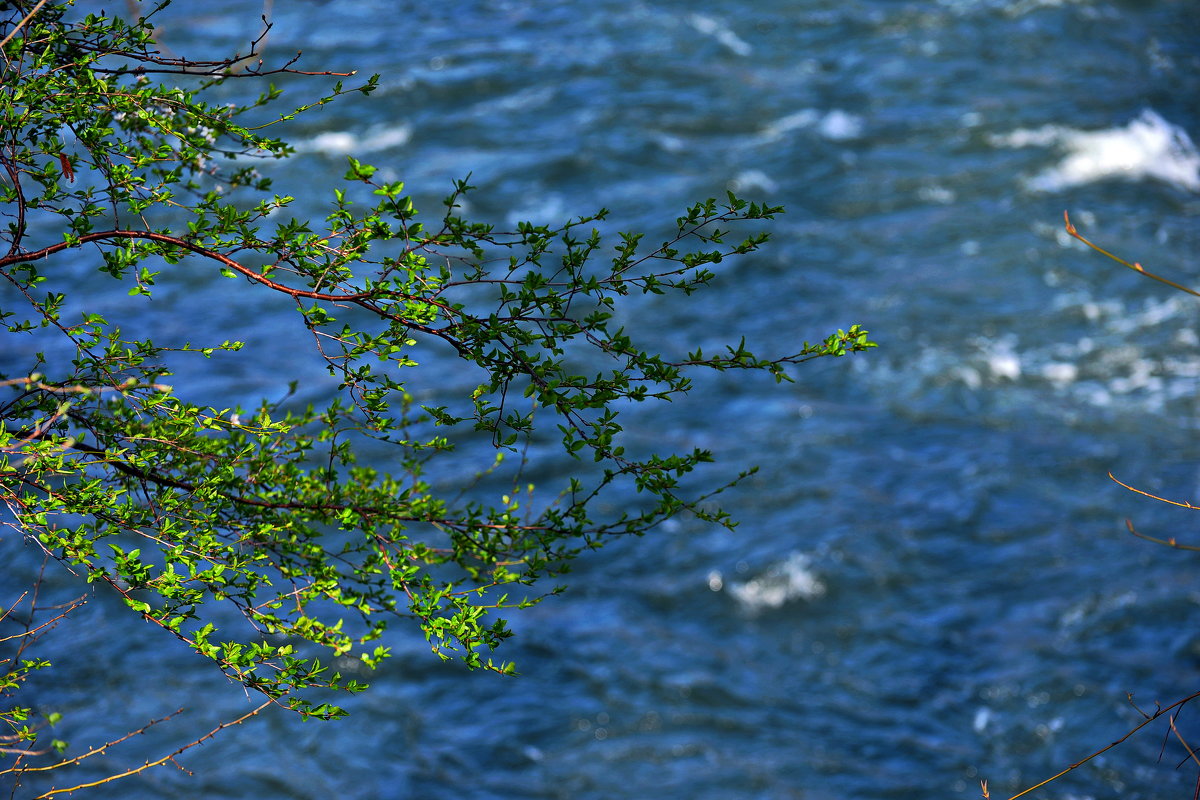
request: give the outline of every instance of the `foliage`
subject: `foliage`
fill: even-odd
[[[691,473],[713,457],[704,450],[664,454],[631,452],[622,435],[622,414],[634,404],[686,394],[695,369],[748,370],[786,381],[789,364],[873,348],[866,331],[854,325],[781,357],[760,358],[742,342],[719,353],[662,354],[646,349],[618,322],[633,295],[689,294],[710,285],[726,259],[758,250],[767,233],[733,234],[735,225],[771,219],[783,209],[729,197],[694,204],[675,220],[668,240],[652,247],[640,233],[601,234],[607,211],[552,227],[523,223],[511,232],[459,216],[469,183],[457,182],[440,215],[420,216],[402,182],[380,180],[375,166],[350,158],[341,186],[331,187],[324,220],[293,218],[294,195],[278,193],[260,168],[294,152],[277,134],[297,115],[350,93],[371,94],[378,76],[347,85],[353,74],[301,72],[295,60],[269,68],[254,41],[248,52],[217,61],[192,61],[166,54],[154,42],[153,12],[131,23],[102,12],[80,15],[67,4],[19,1],[2,6],[3,89],[0,93],[0,186],[5,218],[0,255],[0,316],[11,343],[0,371],[0,494],[9,511],[5,526],[91,584],[119,596],[132,614],[196,651],[264,701],[322,720],[344,714],[317,690],[362,691],[366,686],[337,672],[338,659],[354,658],[373,668],[389,655],[384,632],[396,620],[418,625],[436,655],[506,674],[516,667],[490,655],[511,633],[503,615],[562,590],[555,582],[579,554],[617,536],[641,535],[683,511],[732,528],[733,522],[710,499],[731,483],[696,490]],[[186,267],[229,282],[230,302],[292,310],[309,338],[296,349],[318,354],[331,379],[322,404],[302,402],[296,385],[251,409],[201,402],[177,365],[213,358],[255,358],[233,329],[219,341],[187,342],[164,332],[139,333],[142,312]],[[60,609],[45,621],[33,577],[30,593],[0,599],[18,633],[8,636],[0,692],[12,699],[32,672],[50,666],[25,651],[72,610]],[[451,358],[474,369],[478,386],[458,403],[420,405],[406,388],[409,369]],[[22,773],[41,751],[39,726],[56,720],[15,703],[2,708],[9,775]],[[576,474],[545,490],[525,486],[515,453],[550,436],[577,462]],[[483,472],[514,487],[497,498],[462,490],[476,470],[455,449],[475,435],[489,438],[496,458]],[[76,288],[97,269],[130,295],[120,315],[98,312]],[[338,80],[317,99],[285,108],[271,74]],[[636,508],[608,513],[600,501],[617,493],[643,498]],[[448,488],[428,475],[447,458],[464,478]],[[259,93],[236,103],[238,85],[259,85]]]

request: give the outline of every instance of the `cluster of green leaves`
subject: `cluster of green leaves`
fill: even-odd
[[[683,510],[729,526],[729,516],[705,500],[725,487],[691,495],[680,482],[711,454],[630,454],[622,443],[621,412],[628,404],[687,393],[695,368],[754,370],[787,381],[787,365],[875,346],[857,325],[780,357],[760,358],[741,343],[715,355],[668,356],[645,349],[616,321],[621,300],[635,294],[691,293],[713,282],[723,260],[756,251],[767,234],[733,235],[735,225],[770,219],[782,209],[729,197],[689,207],[658,247],[626,232],[614,243],[596,230],[607,211],[553,228],[523,223],[511,232],[458,216],[468,184],[461,181],[428,228],[401,183],[377,180],[375,166],[352,159],[322,222],[287,217],[294,197],[281,194],[249,163],[288,156],[287,144],[264,134],[303,111],[349,92],[371,93],[375,76],[349,89],[338,83],[318,100],[276,115],[280,91],[272,86],[242,105],[208,100],[222,84],[260,80],[269,73],[252,54],[217,62],[191,62],[158,53],[150,16],[130,23],[104,14],[73,18],[68,4],[7,3],[0,98],[0,197],[7,223],[0,233],[0,320],[34,357],[0,364],[7,395],[0,404],[0,495],[12,515],[5,524],[92,582],[120,595],[132,612],[189,645],[243,685],[309,717],[336,718],[341,709],[312,699],[314,689],[362,690],[335,667],[352,658],[373,667],[389,654],[380,637],[393,619],[413,620],[439,655],[505,673],[515,668],[489,654],[511,634],[500,612],[527,607],[560,588],[547,586],[580,552],[616,535],[641,534]],[[167,360],[236,352],[244,346],[234,338],[197,344],[129,335],[122,321],[84,310],[64,275],[91,266],[127,287],[129,320],[184,259],[233,281],[234,290],[294,310],[332,377],[323,407],[295,403],[292,392],[250,411],[189,403],[185,386],[169,386]],[[426,475],[430,459],[452,455],[456,430],[490,436],[498,459],[548,430],[580,464],[579,474],[545,494],[512,492],[494,501],[437,489]],[[427,356],[459,358],[478,372],[479,385],[460,407],[415,404],[402,374]],[[633,489],[646,499],[636,508],[604,517],[594,512],[597,497]],[[390,449],[388,472],[358,461],[363,442]]]

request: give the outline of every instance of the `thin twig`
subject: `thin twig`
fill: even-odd
[[[1197,297],[1200,297],[1200,291],[1194,290],[1170,280],[1147,271],[1137,262],[1131,263],[1111,253],[1096,245],[1078,233],[1077,229],[1069,220],[1068,212],[1064,211],[1065,228],[1067,233],[1092,249],[1145,276]]]
[[[48,0],[39,0],[35,7],[22,19],[16,25],[3,40],[0,40],[0,48],[7,44],[16,34],[45,4]]]
[[[1173,501],[1157,496],[1124,483],[1118,479],[1117,480],[1110,471],[1107,476],[1118,484],[1131,491],[1165,503],[1193,510],[1200,510],[1200,506],[1196,506],[1184,501]]]
[[[1167,539],[1162,539],[1144,534],[1135,529],[1131,520],[1126,519],[1126,524],[1130,533],[1139,538],[1158,544],[1181,550],[1192,551],[1200,551],[1200,546],[1179,544],[1173,536]]]
[[[1176,726],[1175,719],[1178,715],[1177,713],[1169,717],[1170,730],[1173,732],[1189,755],[1191,759],[1200,765],[1200,759],[1192,748],[1183,737]]]
[[[1058,779],[1121,744],[1155,720],[1164,714],[1174,709],[1179,708],[1200,696],[1200,692],[1196,692],[1188,696],[1156,711],[1153,715],[1148,715],[1145,720],[1130,730],[1123,736],[1110,744],[1052,776],[1032,786],[1009,798],[1009,800],[1016,800]]]
[[[22,633],[0,637],[0,643],[20,638],[33,636],[43,630],[53,626],[59,621],[67,616],[71,611],[87,602],[86,595],[80,597],[68,604],[64,604],[65,610],[44,623],[35,628],[29,628]]]
[[[42,800],[59,794],[70,793],[83,789],[90,788],[137,774],[150,768],[164,764],[189,749],[213,737],[226,728],[237,725],[258,714],[275,701],[268,700],[235,720],[222,723],[206,734],[178,748],[170,754],[118,774],[114,774],[100,780],[81,784],[68,788],[54,788],[38,796],[34,800]],[[160,720],[155,720],[143,728],[104,746],[93,750],[83,756],[56,764],[50,767],[40,769],[54,769],[75,762],[125,740],[145,730],[149,725],[166,720],[175,715],[173,714]]]

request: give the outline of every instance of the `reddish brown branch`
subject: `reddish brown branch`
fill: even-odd
[[[1105,747],[1074,763],[1055,775],[1040,782],[1009,798],[1009,800],[1017,800],[1071,772],[1117,746],[1123,743],[1148,725],[1168,712],[1181,707],[1200,696],[1200,692],[1196,692],[1167,706],[1159,708],[1152,714],[1145,715],[1145,720],[1130,730],[1123,736]]]
[[[121,230],[111,230],[84,234],[69,242],[57,243],[32,252],[16,254],[0,259],[0,269],[22,262],[39,260],[88,242],[127,239],[147,240],[185,250],[216,261],[258,283],[293,297],[335,302],[355,302],[369,299],[379,294],[375,292],[365,292],[350,294],[333,294],[297,289],[276,282],[223,254],[174,236],[147,231]]]
[[[1081,235],[1070,221],[1068,212],[1064,211],[1065,230],[1071,236],[1092,249],[1125,266],[1147,277],[1194,296],[1200,297],[1200,292],[1192,289],[1160,276],[1149,272],[1138,262],[1131,263],[1098,246]]]
[[[1142,533],[1135,528],[1131,520],[1126,519],[1126,525],[1130,533],[1139,538],[1158,544],[1181,550],[1194,551],[1200,551],[1200,546],[1180,544],[1174,537],[1163,539],[1147,535]]]
[[[1127,489],[1134,492],[1165,503],[1193,510],[1200,510],[1200,506],[1196,506],[1184,501],[1174,501],[1161,497],[1157,496],[1124,483],[1118,479],[1109,471],[1108,477],[1115,482]]]

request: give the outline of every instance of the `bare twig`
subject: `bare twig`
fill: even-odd
[[[1162,539],[1144,534],[1136,530],[1131,520],[1126,519],[1126,525],[1131,534],[1139,538],[1158,544],[1180,550],[1193,551],[1200,551],[1200,546],[1180,544],[1174,537]]]
[[[1169,719],[1170,729],[1179,740],[1191,759],[1200,765],[1200,759],[1192,748],[1184,738],[1177,728],[1175,721],[1178,715],[1178,713],[1171,715]]]
[[[1174,501],[1163,498],[1144,491],[1124,483],[1115,477],[1109,471],[1108,476],[1115,482],[1127,489],[1134,492],[1162,502],[1181,507],[1194,510],[1200,510],[1200,506],[1193,505],[1185,501]]]
[[[164,764],[189,749],[200,744],[214,736],[224,729],[237,725],[258,714],[274,702],[274,700],[268,700],[240,717],[229,722],[222,723],[206,734],[184,745],[167,755],[121,773],[112,775],[97,781],[81,784],[68,788],[55,788],[37,796],[36,800],[40,800],[64,793],[69,794],[78,790],[97,786],[137,774],[147,769]]]
[[[1137,262],[1131,263],[1096,245],[1081,235],[1070,221],[1068,213],[1064,211],[1065,228],[1067,233],[1092,249],[1127,267],[1148,277],[1191,295],[1200,297],[1200,292],[1194,290],[1170,280],[1147,271]]]
[[[87,601],[86,594],[64,605],[56,608],[66,608],[61,613],[53,617],[35,628],[30,628],[20,633],[7,636],[0,636],[0,643],[21,638],[34,636],[39,632],[53,627],[61,620],[77,607],[84,605]],[[26,596],[22,593],[22,598]],[[22,599],[18,598],[18,603]]]
[[[1075,770],[1117,746],[1123,743],[1152,722],[1168,712],[1181,707],[1200,696],[1200,691],[1191,694],[1167,706],[1160,708],[1152,715],[1144,715],[1146,718],[1120,738],[1101,749],[1073,764],[1056,774],[1012,796],[1008,800],[1017,800]]]
[[[268,700],[234,720],[221,723],[207,733],[183,745],[166,755],[120,773],[110,775],[102,779],[66,788],[53,788],[37,796],[38,800],[97,786],[137,774],[151,768],[170,762],[185,751],[214,737],[224,729],[238,725],[263,711],[274,701]],[[169,720],[181,713],[184,709],[180,709],[175,712],[159,719],[152,720],[142,727],[116,739],[94,748],[79,756],[42,767],[11,767],[5,770],[0,770],[0,775],[11,773],[48,772],[78,763],[92,756],[103,753],[107,750],[145,732],[150,727]]]
[[[1139,538],[1176,549],[1192,551],[1200,551],[1200,546],[1180,544],[1174,537],[1162,539],[1147,535],[1137,531],[1131,520],[1126,519],[1126,525],[1131,534]],[[1200,510],[1200,507],[1185,501],[1174,501],[1150,493],[1127,484],[1116,478],[1110,471],[1109,478],[1126,489],[1158,501],[1179,507],[1194,510]]]

